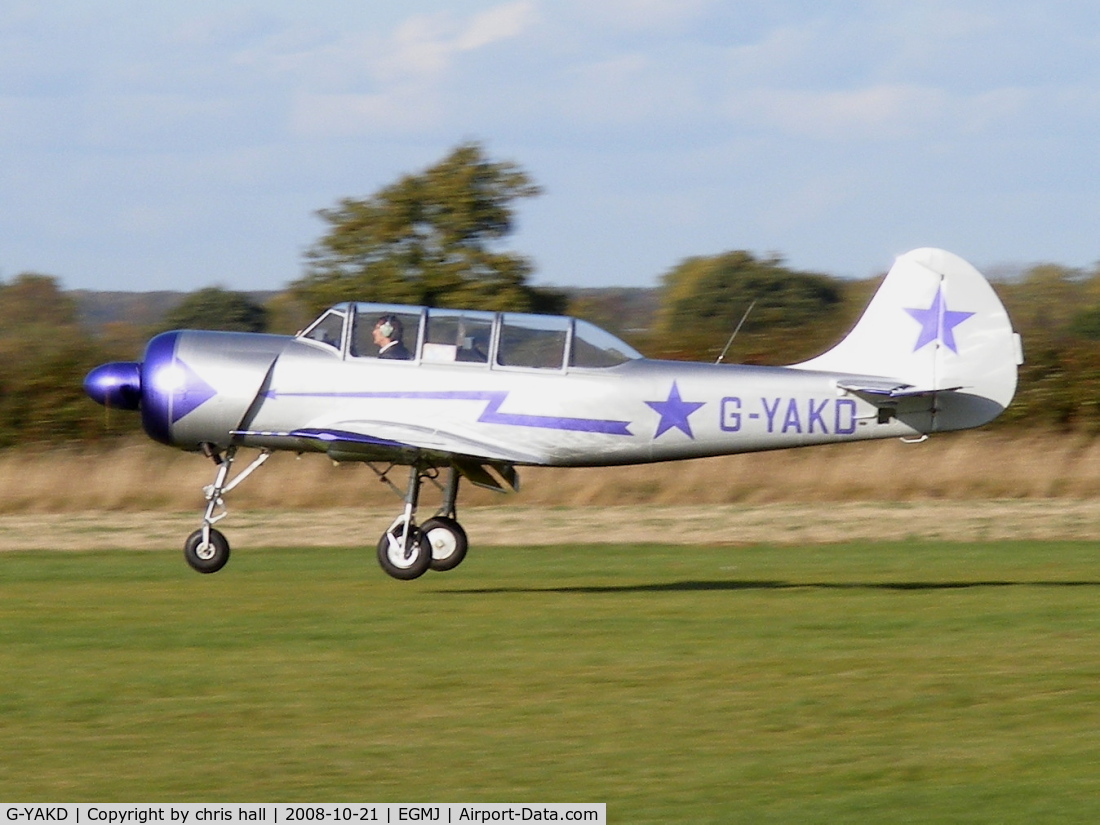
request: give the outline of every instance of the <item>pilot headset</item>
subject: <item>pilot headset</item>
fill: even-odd
[[[388,315],[382,317],[377,327],[378,330],[381,335],[387,338],[392,338],[395,329],[394,318]]]

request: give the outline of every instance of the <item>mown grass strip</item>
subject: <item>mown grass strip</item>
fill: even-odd
[[[1097,821],[1100,809],[1100,580],[1094,543],[862,543],[805,548],[605,546],[474,550],[461,569],[403,584],[384,578],[367,552],[341,549],[241,552],[216,576],[193,575],[176,553],[14,553],[0,559],[0,798],[14,800],[607,801],[610,818],[623,822]]]

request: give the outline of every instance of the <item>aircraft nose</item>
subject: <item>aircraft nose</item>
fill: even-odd
[[[98,366],[90,371],[84,379],[83,386],[87,395],[101,405],[116,409],[135,410],[139,409],[141,398],[141,365],[136,362],[113,362]]]

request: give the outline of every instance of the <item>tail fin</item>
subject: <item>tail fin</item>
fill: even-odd
[[[946,430],[979,426],[994,418],[1010,403],[1016,388],[1018,364],[1023,362],[1019,336],[1014,332],[1003,305],[985,278],[965,260],[942,249],[921,248],[899,256],[852,332],[831,350],[794,367],[845,374],[854,379],[839,385],[861,395],[898,397],[933,395],[934,430]],[[855,376],[872,379],[860,383]]]

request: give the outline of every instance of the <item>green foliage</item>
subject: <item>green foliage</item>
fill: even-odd
[[[160,325],[161,329],[194,329],[251,332],[264,332],[267,327],[267,310],[244,293],[227,290],[220,287],[207,287],[191,293],[175,308],[165,315]]]
[[[1093,306],[1079,312],[1071,319],[1068,329],[1072,335],[1091,340],[1100,340],[1100,306]]]
[[[732,251],[717,256],[689,258],[665,274],[662,279],[662,298],[655,331],[657,345],[668,356],[712,360],[720,354],[731,333],[752,306],[739,334],[752,341],[766,335],[771,339],[782,338],[788,346],[778,348],[777,355],[788,361],[812,354],[832,330],[828,322],[836,317],[843,298],[842,289],[836,280],[823,275],[786,269],[778,256],[761,259],[746,251]]]
[[[274,295],[265,303],[268,319],[267,331],[278,334],[294,334],[303,329],[312,321],[316,314],[295,297],[291,292],[287,291]]]
[[[107,359],[105,348],[78,325],[74,301],[59,290],[55,278],[26,272],[8,284],[0,284],[0,447],[39,442],[54,442],[93,438],[108,433],[132,429],[135,418],[116,413],[114,421],[108,421],[104,410],[91,403],[83,393],[82,380],[89,369]]]
[[[1093,337],[1096,319],[1100,317],[1100,269],[1090,272],[1052,264],[1040,264],[1029,269],[1017,280],[995,285],[1016,330],[1023,340],[1025,362],[1020,368],[1017,394],[1012,404],[999,421],[1000,426],[1023,426],[1094,433],[1100,432],[1100,341]]]
[[[436,165],[417,175],[407,175],[366,199],[343,198],[336,207],[318,212],[329,225],[329,230],[307,254],[307,275],[292,285],[292,293],[315,312],[342,300],[362,300],[482,309],[549,311],[564,305],[561,296],[543,294],[526,284],[533,267],[527,259],[514,253],[493,250],[493,245],[513,231],[513,201],[537,195],[541,191],[516,164],[490,161],[477,143],[463,143]]]

